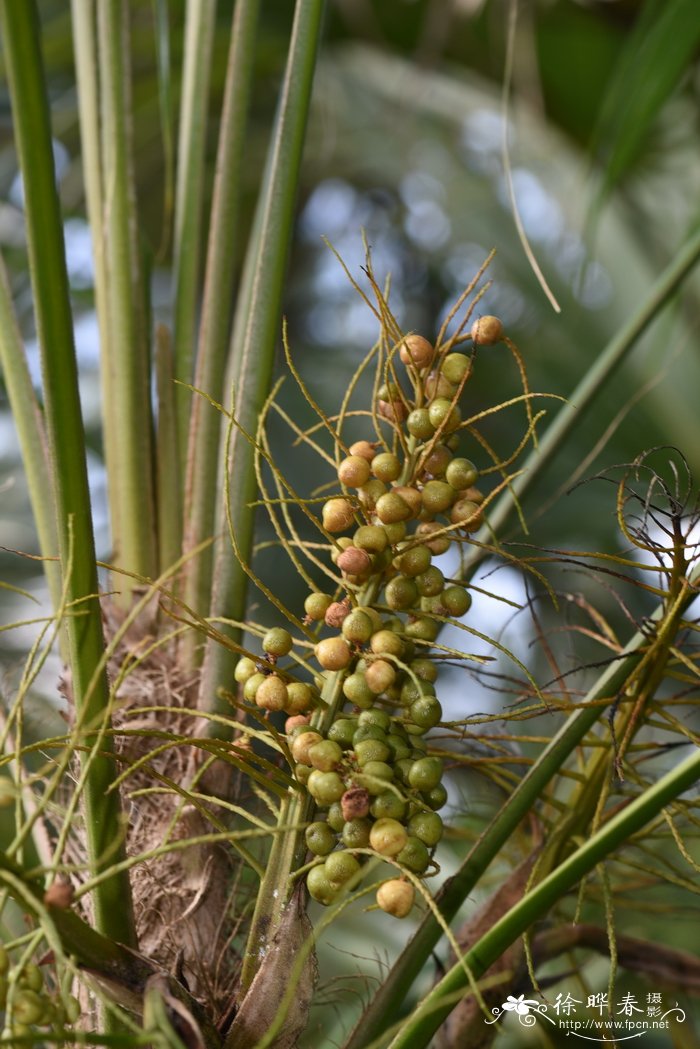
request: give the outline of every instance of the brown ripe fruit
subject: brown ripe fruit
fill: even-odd
[[[370,466],[366,458],[358,455],[351,455],[340,462],[337,473],[339,481],[346,486],[354,488],[359,488],[369,480],[371,475]]]
[[[392,685],[396,677],[396,672],[392,664],[386,660],[378,659],[369,664],[365,672],[365,679],[370,690],[378,696]]]
[[[287,706],[288,698],[288,693],[286,684],[276,675],[270,675],[264,679],[258,687],[255,694],[255,702],[257,706],[263,709],[271,711],[281,711]]]
[[[44,905],[51,906],[60,909],[66,909],[70,907],[73,901],[74,893],[74,888],[69,882],[57,879],[48,887],[44,894]]]
[[[501,341],[503,337],[503,325],[499,318],[491,315],[486,315],[476,320],[473,324],[471,330],[471,334],[474,345],[491,346]]]
[[[343,573],[359,576],[362,575],[370,570],[372,564],[370,555],[364,550],[351,545],[341,552],[338,557],[336,563]]]
[[[403,499],[410,509],[412,517],[417,517],[421,511],[422,507],[422,499],[421,494],[415,487],[401,485],[393,488],[392,491]]]
[[[346,791],[340,799],[340,803],[343,817],[346,823],[354,819],[361,819],[368,815],[370,807],[370,796],[367,790],[362,787],[352,787]]]
[[[460,499],[453,506],[450,513],[450,519],[452,524],[456,525],[465,532],[470,533],[478,531],[483,523],[483,513],[479,505],[467,499]]]
[[[310,722],[310,715],[296,714],[288,717],[285,722],[284,730],[287,735],[291,734],[295,728],[304,725],[308,725]]]
[[[435,351],[433,345],[425,338],[417,334],[412,334],[405,337],[400,346],[399,355],[402,362],[407,366],[412,365],[418,369],[423,370],[431,365]]]
[[[347,529],[354,522],[354,514],[353,507],[347,499],[341,498],[332,498],[325,503],[322,509],[322,522],[325,529],[331,533],[341,532]],[[367,468],[369,472],[369,466]]]
[[[404,422],[408,415],[408,410],[402,401],[390,401],[378,400],[378,410],[380,415],[393,422],[400,423]]]
[[[377,889],[376,900],[379,907],[386,912],[397,918],[404,918],[409,914],[413,906],[415,895],[415,891],[413,885],[401,879],[389,879]]]
[[[362,439],[352,444],[349,449],[350,456],[359,456],[371,462],[376,453],[376,448],[374,444]]]
[[[352,657],[351,649],[347,642],[342,637],[334,637],[321,640],[315,647],[316,658],[322,669],[332,671],[344,669],[350,664]]]
[[[308,754],[311,747],[323,740],[323,737],[318,732],[312,731],[304,732],[295,737],[291,744],[291,752],[295,762],[310,765],[310,762]]]
[[[324,617],[326,625],[335,628],[340,628],[344,620],[349,614],[352,608],[350,600],[346,598],[339,602],[332,602],[327,609]]]

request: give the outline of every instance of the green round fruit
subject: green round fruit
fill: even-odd
[[[452,524],[457,526],[462,530],[468,534],[478,531],[483,523],[483,513],[479,504],[473,502],[467,499],[459,499],[452,507],[450,514],[450,520]]]
[[[409,783],[411,787],[422,792],[429,791],[438,786],[440,783],[443,772],[443,762],[439,757],[426,756],[415,761],[409,773]]]
[[[379,708],[375,708],[362,712],[358,718],[358,727],[374,726],[385,733],[389,731],[392,725],[392,717],[386,711]]]
[[[346,822],[343,814],[341,802],[337,801],[330,806],[326,814],[326,821],[333,831],[340,834]]]
[[[310,710],[314,704],[314,693],[311,687],[307,684],[303,682],[292,682],[287,684],[287,702],[284,709],[289,714],[303,714]]]
[[[345,750],[350,749],[352,745],[352,738],[357,726],[357,722],[349,718],[340,718],[333,723],[328,731],[327,738],[339,744]]]
[[[412,547],[399,555],[397,559],[397,566],[402,574],[407,577],[412,578],[422,574],[430,567],[432,555],[430,550],[425,544]]]
[[[347,881],[358,873],[360,869],[360,864],[350,851],[343,850],[331,853],[327,858],[325,862],[325,871],[333,889],[340,889]]]
[[[256,664],[254,660],[249,657],[243,656],[237,662],[234,672],[234,678],[238,683],[243,684],[256,673]]]
[[[445,481],[435,480],[430,480],[424,486],[422,492],[422,497],[423,505],[427,515],[434,516],[445,511],[451,506],[455,499],[455,491],[453,487]]]
[[[355,532],[353,536],[353,545],[370,553],[378,554],[383,552],[387,547],[389,542],[385,528],[379,525],[362,525]]]
[[[322,621],[328,609],[332,603],[332,596],[319,592],[313,592],[306,596],[304,604],[305,615],[312,621]]]
[[[436,430],[442,426],[443,432],[449,433],[457,429],[461,422],[461,413],[458,407],[446,398],[438,398],[431,403],[429,410],[429,418]]]
[[[418,590],[414,580],[402,575],[399,575],[388,581],[385,590],[385,600],[389,608],[395,611],[401,611],[410,609],[418,602]]]
[[[395,454],[388,452],[377,454],[372,462],[371,467],[372,475],[386,484],[395,480],[400,476],[401,470],[401,463],[399,459]]]
[[[375,819],[386,818],[392,818],[402,822],[405,817],[407,808],[407,803],[398,795],[394,791],[386,790],[375,796],[370,807],[370,812]]]
[[[374,692],[370,689],[364,674],[358,671],[348,676],[343,683],[342,689],[345,697],[356,706],[364,709],[373,705],[376,697]]]
[[[476,484],[479,475],[475,464],[466,458],[455,458],[449,464],[446,471],[446,480],[456,490],[465,490]]]
[[[285,629],[281,627],[276,627],[267,631],[263,638],[262,647],[265,653],[274,658],[279,658],[285,656],[292,650],[293,644],[293,640],[289,632]]]
[[[334,771],[322,771],[314,768],[307,781],[307,789],[316,802],[321,807],[328,807],[334,802],[339,801],[345,790],[345,785],[339,774]]]
[[[337,894],[337,890],[334,890],[328,877],[325,871],[325,864],[323,863],[311,868],[308,872],[306,882],[309,893],[312,898],[325,906],[330,905],[334,900]]]
[[[245,700],[249,702],[255,702],[255,698],[259,687],[266,679],[266,675],[260,672],[256,672],[246,680],[243,687],[243,695]]]
[[[374,626],[371,619],[365,612],[358,608],[356,608],[346,616],[342,624],[341,631],[344,638],[353,645],[362,645],[368,642],[374,631]]]
[[[409,835],[419,839],[430,848],[435,847],[443,836],[444,826],[441,818],[435,811],[428,812],[422,811],[415,814],[410,818],[407,828]]]
[[[427,791],[422,791],[421,796],[424,802],[433,810],[437,810],[441,808],[446,804],[448,795],[446,789],[442,783]]]
[[[430,854],[425,844],[417,837],[409,835],[406,845],[397,856],[397,861],[414,873],[421,874],[426,870],[430,862]]]
[[[328,739],[326,739],[312,745],[308,751],[308,759],[313,768],[326,772],[334,771],[342,760],[343,754],[342,749],[338,743]]]
[[[346,847],[351,849],[368,848],[370,843],[370,832],[372,825],[372,821],[367,818],[354,818],[343,825],[341,832],[342,840]]]
[[[391,524],[408,520],[413,516],[411,509],[407,502],[398,494],[394,490],[383,494],[376,500],[375,511],[380,520],[384,524]]]
[[[466,613],[470,608],[472,601],[470,594],[464,587],[457,585],[453,585],[446,588],[440,596],[439,600],[446,611],[447,615],[458,618]]]
[[[433,436],[435,429],[430,421],[429,413],[426,408],[418,408],[410,412],[406,421],[406,428],[411,435],[422,441],[427,441]]]
[[[365,738],[353,744],[356,759],[361,768],[369,762],[384,762],[390,757],[391,753],[390,747],[383,740],[379,739]]]
[[[426,731],[436,726],[442,718],[442,708],[438,699],[434,697],[425,696],[418,699],[412,703],[409,710],[411,721],[420,728]]]
[[[404,647],[402,639],[396,632],[383,628],[374,633],[370,640],[370,648],[373,653],[377,655],[392,655],[399,658],[403,655],[403,651]]]
[[[308,826],[305,831],[305,839],[307,847],[314,855],[326,855],[332,851],[336,844],[336,835],[329,826],[327,822],[321,821],[316,821]]]
[[[440,369],[442,375],[451,383],[456,386],[460,385],[465,377],[468,373],[471,366],[470,358],[463,354],[458,352],[453,352],[446,355],[441,364]]]

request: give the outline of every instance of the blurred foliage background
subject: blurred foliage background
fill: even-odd
[[[315,396],[332,411],[359,361],[377,337],[376,324],[323,241],[327,236],[358,279],[364,254],[361,231],[366,230],[379,280],[391,274],[391,302],[401,326],[433,338],[448,308],[493,247],[497,252],[482,312],[499,314],[525,357],[532,389],[567,396],[636,307],[700,217],[700,18],[695,0],[334,0],[328,4],[324,42],[319,60],[285,306],[294,353]],[[574,480],[631,460],[646,447],[671,444],[681,449],[697,477],[700,467],[698,426],[700,279],[688,279],[682,299],[660,314],[524,503],[530,543],[567,549],[619,549],[620,541],[610,488],[593,482],[565,494]],[[69,10],[59,0],[41,0],[45,53],[51,79],[56,158],[64,207],[84,409],[93,453],[90,468],[100,557],[110,558],[99,428],[98,346],[92,299],[92,268],[81,178]],[[168,325],[172,317],[169,246],[163,232],[173,197],[166,128],[159,108],[153,26],[160,3],[133,3],[134,117],[142,248],[152,273],[151,292],[156,318]],[[251,218],[292,17],[292,4],[264,3],[259,34],[243,225]],[[0,244],[10,267],[16,300],[29,326],[31,304],[23,237],[22,194],[11,135],[8,99],[0,93]],[[0,546],[34,553],[31,517],[9,411],[0,386]],[[518,393],[518,376],[496,356],[483,353],[468,392],[476,408]],[[232,2],[220,0],[221,31],[215,42],[208,132],[211,145],[210,190]],[[522,226],[562,312],[556,314],[535,277],[517,233],[504,166],[505,143]],[[177,107],[185,2],[174,0],[166,5],[170,29],[173,109]],[[43,585],[32,564],[0,551],[1,576],[41,594]],[[494,442],[503,449],[516,446],[524,421],[513,413],[510,433],[500,415]],[[291,450],[280,466],[294,483],[303,488],[304,459]],[[268,549],[260,557],[260,573],[278,579],[284,562]],[[27,638],[15,630],[2,641],[7,669]],[[666,911],[660,920],[678,922],[678,946],[691,947],[692,933]],[[3,597],[3,621],[17,618],[11,596]],[[504,82],[509,39],[513,49],[512,79]],[[341,1003],[343,988],[330,986],[329,1002]],[[598,593],[613,618],[624,614]],[[242,251],[245,229],[231,250]]]

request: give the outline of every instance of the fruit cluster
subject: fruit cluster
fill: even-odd
[[[58,997],[49,993],[45,987],[43,974],[39,965],[29,962],[20,967],[10,965],[10,959],[6,950],[0,945],[0,1012],[5,1012],[5,1029],[1,1037],[30,1037],[34,1027],[51,1027],[61,1029],[76,1022],[80,1014],[79,1002],[71,996]]]
[[[457,454],[461,416],[459,399],[471,372],[474,355],[456,351],[454,339],[438,348],[417,334],[401,338],[388,357],[375,402],[378,441],[359,440],[343,451],[336,470],[341,492],[324,502],[321,521],[342,585],[334,595],[312,591],[305,600],[305,622],[333,632],[315,643],[314,657],[321,670],[322,701],[311,686],[276,668],[276,660],[291,653],[294,641],[284,628],[274,628],[264,638],[265,665],[244,657],[235,670],[246,700],[268,711],[283,711],[289,716],[285,725],[295,776],[324,815],[306,827],[307,848],[315,859],[307,873],[309,895],[323,904],[331,903],[346,883],[360,873],[362,858],[369,849],[420,878],[434,865],[433,853],[444,832],[439,810],[447,800],[441,757],[429,753],[426,734],[440,723],[443,711],[436,694],[437,664],[432,648],[444,621],[466,614],[472,601],[466,586],[446,578],[434,559],[482,526],[484,496],[476,486],[479,474],[473,462]],[[399,918],[409,914],[414,900],[414,886],[409,878],[393,877],[381,884],[376,897],[379,907]],[[496,317],[482,317],[471,329],[472,346],[491,345],[502,338],[502,325]],[[404,377],[397,375],[396,357],[404,364]]]

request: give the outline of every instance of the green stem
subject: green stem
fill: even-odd
[[[191,383],[199,289],[199,276],[203,210],[207,120],[212,47],[216,17],[216,0],[188,0],[186,17],[184,63],[178,146],[178,162],[175,204],[174,273],[173,297],[175,378],[184,383]],[[176,391],[178,454],[180,462],[184,463],[190,408],[190,392],[179,386]]]
[[[102,436],[106,472],[109,479],[108,493],[112,536],[117,542],[122,533],[119,472],[122,468],[116,397],[116,364],[112,350],[109,320],[108,275],[103,224],[102,165],[100,151],[100,127],[97,61],[98,57],[94,5],[91,0],[72,0],[73,41],[81,147],[81,159],[87,214],[89,220],[94,261],[94,296],[99,329]]]
[[[611,703],[622,692],[648,651],[650,634],[638,632],[585,696],[580,708],[574,712],[556,734],[479,838],[458,870],[445,884],[435,898],[444,921],[450,922],[494,859],[559,770],[570,753],[578,746],[601,715],[601,704],[605,701]],[[401,1007],[410,986],[420,973],[442,934],[442,929],[432,915],[428,913],[364,1012],[360,1021],[344,1045],[344,1049],[361,1049],[384,1031]],[[692,599],[693,588],[700,582],[700,568],[691,577],[687,597],[677,610],[679,617]],[[667,610],[665,604],[658,607],[650,622],[661,627]]]
[[[104,665],[104,650],[82,421],[61,216],[54,171],[48,100],[40,46],[40,25],[35,3],[1,0],[0,17],[14,119],[14,128],[24,185],[28,243],[37,330],[41,349],[46,420],[54,475],[58,537],[66,600],[77,613],[66,617],[73,691],[77,720],[87,728],[103,725],[109,716],[109,690]],[[103,868],[105,854],[113,864],[115,844],[123,832],[119,796],[108,788],[117,774],[108,736],[103,737],[100,752],[86,756],[89,763],[84,792],[89,863],[95,874]],[[128,877],[123,875],[106,880],[94,894],[95,922],[101,933],[131,944],[135,938]]]
[[[233,298],[235,247],[245,155],[244,142],[253,77],[253,58],[260,0],[237,0],[232,27],[209,234],[207,259],[194,386],[221,403],[231,316],[226,304]],[[203,397],[195,395],[192,401],[185,492],[185,553],[214,535],[222,417]],[[208,548],[187,565],[184,602],[201,613],[208,609],[213,567],[212,549]]]
[[[10,293],[4,261],[0,257],[0,358],[11,411],[17,430],[41,555],[44,559],[44,569],[54,610],[58,610],[61,603],[61,588],[60,567],[54,560],[58,553],[58,538],[56,528],[54,497],[49,461],[49,453],[42,413],[32,383]]]
[[[456,996],[469,985],[464,966],[468,967],[474,979],[479,979],[513,942],[537,921],[548,913],[556,902],[600,862],[654,818],[665,806],[691,787],[700,777],[700,751],[694,751],[684,761],[615,815],[581,847],[529,892],[482,937],[460,962],[452,968],[425,998],[390,1044],[390,1049],[423,1049],[455,1004]]]
[[[128,7],[126,0],[106,0],[97,5],[102,109],[102,194],[107,280],[109,343],[112,358],[114,413],[111,417],[117,433],[110,438],[110,447],[119,454],[118,485],[119,512],[118,517],[119,533],[112,536],[118,564],[139,575],[150,577],[157,575],[157,564],[153,469],[153,440],[150,389],[150,364],[143,312],[143,297],[140,287],[141,262],[137,236],[138,224],[132,168]],[[127,577],[121,577],[122,586],[128,587]]]
[[[310,97],[324,5],[323,0],[297,0],[287,63],[265,182],[257,208],[256,225],[261,234],[249,245],[231,348],[230,376],[235,387],[235,411],[240,424],[247,433],[256,433],[257,419],[269,390],[281,310],[284,277],[291,235]],[[232,436],[230,456],[226,468],[233,479],[231,520],[243,558],[248,559],[251,553],[254,512],[249,505],[255,498],[256,488],[253,450],[237,428]],[[242,620],[245,610],[247,577],[228,542],[218,543],[210,611],[213,617]],[[199,700],[205,710],[218,709],[217,689],[230,678],[234,659],[226,647],[208,642]],[[222,534],[227,534],[225,507],[221,512]]]

